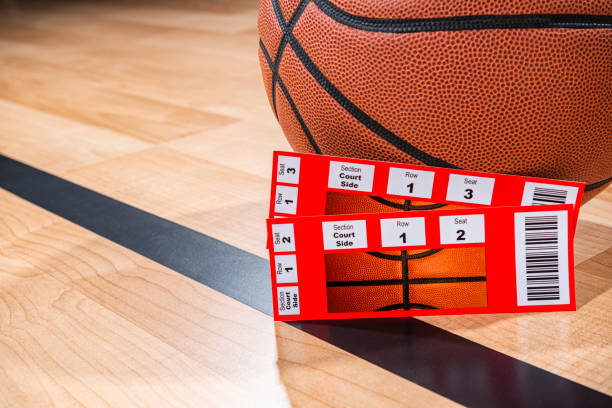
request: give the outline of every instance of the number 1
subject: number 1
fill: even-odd
[[[402,239],[403,243],[406,243],[407,241],[407,237],[405,232],[399,235],[401,236],[398,236]]]

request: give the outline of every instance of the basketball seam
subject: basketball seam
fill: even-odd
[[[326,282],[326,286],[331,287],[366,286],[395,286],[403,284],[406,281],[412,284],[435,284],[458,283],[486,282],[486,276],[469,276],[467,277],[452,277],[430,278],[385,279],[375,280],[338,281],[330,281]]]
[[[612,16],[600,15],[572,14],[527,14],[505,15],[479,15],[427,18],[413,18],[403,19],[366,17],[349,13],[327,0],[313,0],[316,6],[325,14],[337,22],[349,27],[365,31],[395,33],[408,33],[442,31],[476,30],[489,29],[565,28],[578,29],[603,29],[612,28]]]
[[[401,250],[402,274],[402,281],[403,279],[402,288],[402,294],[404,307],[405,311],[410,309],[410,295],[409,270],[408,265],[407,250]],[[405,200],[403,210],[408,211],[411,204],[411,200]]]
[[[282,28],[281,22],[288,28],[285,30],[281,28],[283,33],[276,52],[274,62],[274,66],[271,68],[272,72],[272,82],[271,87],[273,110],[278,120],[275,91],[276,83],[278,79],[278,72],[287,41],[287,36],[293,29],[310,0],[302,0],[290,18],[288,25],[285,19],[279,4],[273,1],[272,4],[273,9],[276,15],[277,21]]]
[[[402,271],[402,295],[404,307],[405,311],[410,309],[409,284],[410,285],[409,281],[409,277],[408,272],[409,274],[408,266],[407,251],[402,249],[401,253]]]
[[[411,205],[406,206],[406,204],[402,205],[385,199],[381,197],[375,196],[367,196],[377,202],[386,206],[407,211],[411,210],[418,211],[428,210],[440,208],[449,205],[447,204],[439,203],[423,205]]]
[[[407,254],[407,258],[412,260],[416,259],[420,259],[434,254],[440,252],[445,248],[435,248],[420,253],[414,254]],[[397,261],[401,260],[401,256],[399,255],[386,254],[378,252],[367,252],[367,254],[375,257],[381,259],[393,261]]]
[[[287,33],[287,38],[293,50],[303,65],[326,92],[349,113],[370,130],[400,150],[420,161],[430,166],[457,168],[457,167],[445,161],[430,155],[407,142],[399,137],[372,118],[358,107],[339,91],[314,63],[310,58],[294,36],[292,32],[288,32],[286,24],[283,20],[278,21],[282,31]],[[274,7],[278,7],[278,0],[271,0]]]
[[[456,168],[458,167],[428,154],[399,137],[372,118],[351,101],[335,87],[327,77],[323,74],[306,53],[294,36],[290,33],[289,41],[294,51],[304,66],[324,90],[351,115],[366,127],[383,139],[400,150],[425,164],[432,166]]]
[[[309,142],[317,154],[323,154],[319,147],[314,138],[303,119],[288,90],[285,86],[282,80],[279,75],[278,79],[278,83],[279,87],[283,93],[301,127]],[[271,68],[272,61],[261,39],[259,42],[260,47],[269,67]]]
[[[382,307],[378,309],[375,310],[377,311],[386,311],[398,309],[403,309],[404,305],[405,304],[401,303],[399,304],[395,304]],[[436,309],[438,308],[432,306],[423,304],[415,303],[411,303],[410,302],[409,307],[415,309]]]
[[[612,181],[612,176],[603,180],[593,183],[586,185],[584,191],[587,192],[598,188],[603,186],[608,183]]]

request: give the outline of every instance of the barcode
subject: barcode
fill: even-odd
[[[568,211],[548,211],[544,212],[519,213],[515,214],[515,235],[517,278],[517,301],[519,305],[568,304],[569,298],[568,231]]]
[[[525,221],[526,274],[527,301],[542,300],[560,300],[559,283],[559,252],[558,229],[558,216],[526,216]]]
[[[522,200],[521,202],[521,206],[542,205],[571,204],[575,205],[579,191],[578,187],[552,184],[537,183],[531,182],[526,182],[524,187]]]
[[[566,204],[567,194],[567,190],[563,190],[555,189],[540,187],[535,187],[531,205],[541,205],[562,204]]]

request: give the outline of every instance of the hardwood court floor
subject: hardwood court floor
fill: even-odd
[[[272,149],[289,149],[268,105],[257,62],[256,1],[169,2],[4,2],[0,14],[0,150],[1,154],[212,237],[253,254],[266,258],[264,221],[266,217]],[[290,406],[450,406],[455,402],[292,326],[273,322],[271,317],[39,207],[0,188],[0,406]],[[612,187],[582,208],[575,241],[577,313],[428,317],[421,320],[595,390],[612,395]]]

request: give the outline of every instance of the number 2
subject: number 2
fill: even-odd
[[[465,231],[463,230],[458,230],[456,231],[458,236],[457,237],[457,241],[464,240],[465,240]]]
[[[282,237],[282,241],[283,243],[287,243],[287,244],[291,243],[291,238],[289,237]]]
[[[465,193],[466,193],[464,196],[465,199],[472,199],[473,197],[473,190],[471,189],[465,189]]]

